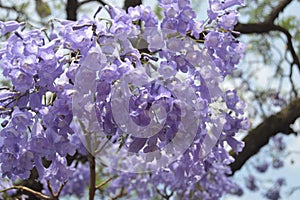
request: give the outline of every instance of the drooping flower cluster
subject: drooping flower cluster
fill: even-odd
[[[5,45],[0,51],[1,65],[4,76],[12,82],[13,88],[1,88],[0,99],[2,123],[0,157],[2,175],[15,180],[16,178],[27,179],[34,166],[38,172],[38,177],[45,185],[50,184],[57,193],[61,185],[66,184],[61,194],[76,193],[79,197],[84,193],[75,186],[79,182],[87,184],[86,174],[79,174],[87,169],[80,165],[70,165],[78,154],[85,155],[85,151],[79,139],[80,138],[89,152],[114,170],[110,173],[118,173],[118,178],[112,181],[106,191],[113,193],[124,186],[129,196],[136,191],[141,199],[146,199],[159,191],[165,195],[172,194],[184,199],[217,199],[225,192],[230,192],[235,185],[226,177],[230,172],[228,165],[233,161],[224,147],[227,143],[236,153],[242,151],[243,143],[233,138],[240,129],[247,129],[248,125],[243,112],[244,104],[234,91],[223,91],[220,87],[225,77],[232,72],[242,56],[243,46],[231,33],[236,22],[237,12],[228,8],[243,3],[237,0],[219,1],[210,1],[209,21],[196,21],[196,15],[188,0],[160,0],[159,4],[164,10],[164,18],[160,24],[149,7],[139,6],[129,9],[128,14],[124,10],[108,6],[104,8],[110,14],[111,19],[84,19],[74,22],[63,20],[53,20],[51,31],[24,29],[24,25],[16,22],[1,22],[1,34],[11,33]],[[149,172],[137,175],[133,172]],[[116,172],[115,169],[127,172]],[[80,166],[85,170],[77,170]]]

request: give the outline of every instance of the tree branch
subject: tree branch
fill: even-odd
[[[95,166],[96,168],[95,163],[95,158],[92,154],[88,153],[88,158],[90,166],[90,178],[89,195],[89,200],[94,200],[95,192],[96,188],[95,183],[96,185],[96,177]]]
[[[287,48],[290,52],[293,58],[292,66],[294,64],[296,64],[300,72],[300,62],[299,58],[296,53],[294,46],[293,47],[292,37],[288,30],[278,25],[274,25],[273,23],[268,23],[264,22],[262,23],[247,23],[249,24],[238,23],[235,28],[235,30],[243,34],[254,34],[254,33],[258,34],[267,33],[271,31],[278,31],[282,33],[286,36],[287,40]]]
[[[298,66],[299,72],[300,70],[300,63],[298,55],[297,55],[295,50],[293,46],[292,37],[292,36],[289,32],[289,31],[282,27],[277,25],[274,25],[274,30],[276,30],[281,32],[286,35],[287,41],[287,47],[291,54],[293,58],[293,62],[292,65],[295,64]]]
[[[267,144],[270,138],[278,133],[282,133],[287,134],[293,133],[293,131],[289,125],[294,123],[296,119],[300,117],[300,98],[293,101],[286,107],[279,112],[267,118],[259,125],[255,129],[251,130],[248,134],[243,140],[245,143],[245,147],[242,152],[237,155],[232,155],[236,160],[230,166],[232,170],[232,175],[244,165],[247,160],[258,152],[263,146]]]
[[[17,6],[7,6],[3,5],[0,1],[0,8],[3,9],[16,12],[18,14],[20,14],[25,15],[24,11],[20,10],[17,8],[15,7]]]
[[[293,46],[292,37],[289,31],[286,29],[278,25],[274,24],[275,19],[277,19],[279,15],[292,1],[293,0],[283,0],[279,2],[277,6],[273,8],[273,9],[264,22],[258,23],[250,23],[246,24],[242,23],[238,23],[235,27],[235,31],[237,31],[243,34],[252,34],[256,33],[257,34],[268,33],[271,31],[278,31],[282,33],[286,36],[287,40],[287,47],[293,58],[293,61],[290,66],[297,65],[297,66],[300,72],[300,61]]]
[[[108,4],[101,0],[85,0],[81,2],[78,2],[78,0],[68,0],[66,6],[67,19],[70,20],[76,21],[77,19],[77,11],[79,7],[85,4],[92,2],[98,2],[103,5],[107,5]]]
[[[76,0],[68,0],[66,6],[67,20],[71,20],[76,21],[77,19],[77,10],[79,6],[78,5],[78,1]]]
[[[12,187],[1,190],[0,193],[5,192],[9,190],[16,189],[23,191],[29,192],[29,193],[33,194],[39,198],[45,200],[54,200],[54,199],[39,192],[33,190],[24,186],[12,186]]]
[[[78,2],[78,7],[79,7],[87,3],[95,1],[98,2],[104,6],[105,5],[106,5],[108,4],[101,0],[86,0],[84,1],[83,1],[79,3]]]
[[[95,188],[96,189],[101,189],[101,187],[102,187],[106,184],[110,182],[112,179],[113,181],[113,177],[111,177],[98,184]]]
[[[123,188],[125,187],[122,187],[120,192],[115,196],[114,197],[110,197],[110,200],[116,200],[126,195],[127,195],[127,193],[125,189]]]
[[[293,1],[291,0],[283,0],[278,3],[278,4],[272,11],[268,16],[266,19],[266,22],[269,23],[274,23],[274,21],[279,15],[287,6],[288,5]]]

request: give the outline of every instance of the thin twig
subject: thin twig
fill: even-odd
[[[58,199],[64,186],[66,185],[67,181],[66,181],[62,184],[61,184],[59,189],[57,193],[55,193],[55,197]]]
[[[10,190],[15,189],[28,192],[32,194],[41,199],[46,200],[54,200],[54,199],[50,197],[39,192],[33,190],[24,186],[12,186],[12,187],[1,190],[0,193],[2,193]]]
[[[298,95],[297,91],[295,87],[295,85],[293,81],[293,66],[291,63],[290,68],[289,80],[292,88],[292,90],[293,94],[294,92],[295,97],[299,96]]]
[[[173,190],[168,196],[167,191],[165,186],[164,188],[164,193],[166,194],[163,194],[156,186],[156,190],[160,196],[164,199],[168,200],[172,197],[173,193]]]
[[[99,189],[109,182],[114,178],[111,177],[98,184],[95,188],[95,189]]]
[[[292,188],[288,194],[288,196],[291,196],[295,191],[300,190],[300,186],[294,186],[296,187],[292,187]]]
[[[123,188],[125,187],[122,187],[120,193],[113,197],[110,197],[110,200],[117,200],[117,199],[122,197],[126,195],[127,195],[127,193],[125,189]]]
[[[90,179],[89,196],[89,200],[94,200],[95,193],[96,187],[95,188],[96,181],[95,164],[95,157],[91,154],[89,152],[88,157],[88,158],[90,166]]]
[[[266,22],[271,23],[273,23],[275,19],[279,16],[280,13],[284,11],[284,9],[293,1],[291,0],[281,0],[283,1],[279,1],[278,5],[274,8],[266,19]]]
[[[94,1],[98,2],[104,6],[108,4],[106,3],[101,0],[86,0],[78,3],[78,7],[79,7],[87,3],[93,2]]]
[[[52,187],[49,180],[47,180],[47,185],[48,189],[51,194],[52,197],[54,197],[54,195],[55,195]]]

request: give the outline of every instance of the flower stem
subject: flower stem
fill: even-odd
[[[95,192],[96,188],[95,184],[96,186],[96,182],[95,165],[95,158],[92,154],[88,153],[88,158],[90,166],[90,179],[89,196],[89,200],[94,200]]]

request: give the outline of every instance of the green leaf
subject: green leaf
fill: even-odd
[[[42,18],[49,17],[47,16],[51,15],[51,10],[48,4],[46,4],[48,3],[41,0],[36,0],[36,10],[39,16]]]
[[[158,19],[160,19],[160,21],[163,17],[163,13],[162,15],[163,11],[163,7],[162,9],[157,3],[154,9],[154,13],[157,15]]]
[[[296,23],[294,23],[298,21],[297,20],[295,16],[289,16],[284,18],[280,21],[280,25],[286,29],[288,30],[295,29],[296,27]]]
[[[9,80],[3,79],[1,80],[0,81],[0,86],[4,86],[11,87],[11,81]]]

